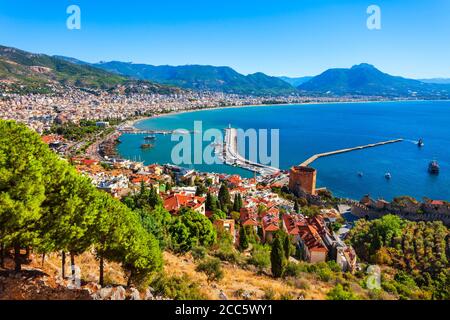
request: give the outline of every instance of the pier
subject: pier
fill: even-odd
[[[324,153],[322,153],[314,155],[299,165],[302,166],[308,166],[319,158],[350,152],[370,148],[381,146],[389,144],[398,143],[404,141],[404,139],[394,139],[396,140],[392,140],[375,143],[351,148],[342,149]]]
[[[222,150],[222,156],[225,164],[237,166],[257,173],[264,176],[271,175],[281,172],[278,168],[273,167],[250,161],[239,154],[238,150],[237,141],[237,130],[234,128],[226,128],[225,131],[225,137],[224,144]]]

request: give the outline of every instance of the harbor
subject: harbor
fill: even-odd
[[[239,108],[215,110],[202,113],[183,113],[174,118],[163,116],[139,122],[138,129],[155,130],[175,130],[179,127],[194,131],[193,122],[201,119],[205,128],[216,128],[222,130],[222,139],[213,142],[216,155],[221,157],[220,162],[211,165],[206,163],[191,166],[201,172],[213,172],[227,174],[238,174],[244,177],[251,177],[255,174],[260,175],[258,166],[249,166],[243,161],[236,163],[230,159],[225,163],[223,154],[226,129],[231,122],[233,128],[279,128],[281,133],[279,152],[280,166],[276,165],[283,171],[307,162],[318,171],[317,183],[319,187],[326,187],[338,196],[360,200],[361,195],[368,194],[390,200],[401,194],[407,194],[419,199],[424,196],[434,199],[447,199],[450,185],[445,173],[449,171],[448,141],[440,138],[448,135],[448,128],[444,126],[439,111],[446,110],[447,102],[396,102],[395,103],[335,104],[304,106],[279,106],[268,108]],[[132,159],[139,156],[147,163],[171,163],[171,151],[179,141],[171,141],[171,135],[156,134],[156,141],[144,140],[149,134],[125,134],[120,137],[121,143],[116,146],[120,156]],[[412,124],[416,119],[416,115],[428,109],[432,121],[424,123],[425,129],[419,132]],[[403,142],[382,145],[357,151],[360,146],[393,140],[401,137]],[[354,151],[321,158],[317,156],[308,161],[311,157],[335,150],[351,149],[355,147]],[[382,123],[368,121],[361,110],[375,114],[384,119]],[[390,112],[394,109],[402,114],[402,123],[400,127],[394,124],[398,117]],[[346,127],[339,126],[340,115],[344,110],[347,114]],[[250,161],[260,161],[248,156],[248,141],[246,154],[240,146],[239,154]],[[430,130],[437,130],[436,123],[441,124],[438,135],[434,136],[427,134]],[[155,144],[155,148],[143,150],[139,147],[145,143]],[[440,167],[437,175],[437,165],[428,166],[434,159]],[[391,173],[391,180],[385,177],[386,173]],[[122,127],[130,127],[136,124],[130,123]],[[417,146],[421,138],[423,147]],[[212,143],[207,139],[204,144]]]
[[[276,174],[280,172],[280,169],[266,165],[251,161],[242,156],[238,151],[237,133],[237,129],[233,128],[225,128],[225,136],[224,143],[222,147],[222,157],[225,164],[236,166],[252,171],[261,175],[266,176]]]

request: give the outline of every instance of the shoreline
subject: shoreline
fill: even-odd
[[[204,111],[221,110],[226,109],[241,108],[264,107],[291,106],[317,105],[334,104],[339,104],[378,103],[386,103],[409,102],[434,102],[432,101],[446,102],[444,101],[450,102],[450,100],[445,99],[443,100],[426,100],[422,99],[414,100],[402,99],[400,100],[372,100],[350,101],[323,102],[309,102],[291,103],[269,104],[243,105],[238,106],[234,105],[227,106],[213,107],[208,107],[196,109],[188,110],[183,110],[164,113],[157,114],[152,116],[148,116],[133,120],[130,120],[125,123],[129,123],[129,126],[137,129],[135,126],[141,122],[152,119],[159,118],[166,116],[197,112]]]

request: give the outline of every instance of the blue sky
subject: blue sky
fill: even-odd
[[[0,0],[0,44],[17,47],[28,51],[69,56],[92,62],[116,60],[159,65],[164,64],[178,65],[193,64],[227,65],[245,74],[260,71],[272,75],[300,76],[317,74],[331,67],[348,67],[363,62],[371,63],[387,73],[415,78],[450,77],[450,0],[334,0],[219,0],[157,0],[108,0],[32,0]],[[368,30],[366,26],[367,15],[366,10],[370,4],[379,5],[382,13],[382,30]],[[74,3],[81,8],[81,30],[67,30],[66,25],[66,8]]]

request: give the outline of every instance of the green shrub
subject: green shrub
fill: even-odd
[[[234,247],[231,243],[226,242],[223,242],[219,243],[218,247],[213,253],[213,255],[223,261],[225,261],[229,262],[233,264],[240,264],[241,262],[241,257],[239,253]]]
[[[196,271],[200,272],[204,272],[207,276],[208,282],[216,281],[220,281],[224,276],[223,270],[222,269],[220,260],[216,258],[208,258],[203,261],[197,266]]]
[[[300,274],[301,270],[297,263],[293,262],[288,262],[285,269],[284,273],[284,277],[296,277]]]
[[[344,288],[341,284],[337,284],[336,286],[327,293],[327,299],[330,300],[359,300],[359,297],[356,295],[349,289]]]
[[[176,300],[205,300],[208,298],[203,294],[201,293],[197,284],[190,279],[185,275],[181,277],[174,276],[170,277],[163,274],[158,275],[151,284],[155,294],[158,295]]]
[[[293,284],[297,289],[308,290],[310,289],[310,285],[308,281],[305,279],[295,279],[293,283]]]
[[[195,260],[200,260],[205,258],[207,254],[207,251],[205,247],[201,246],[197,246],[193,248],[192,247],[191,253],[192,255]]]
[[[249,264],[253,265],[258,268],[259,272],[260,271],[267,268],[270,266],[270,248],[269,246],[259,245],[254,245],[251,256],[248,261]]]
[[[266,300],[274,300],[276,299],[276,295],[275,291],[271,288],[267,288],[264,290],[264,294],[263,299]]]
[[[333,272],[330,269],[322,268],[320,269],[319,269],[317,273],[316,273],[321,281],[325,282],[329,282],[333,277],[334,276]]]
[[[293,300],[293,295],[290,293],[284,293],[280,295],[280,300]]]

